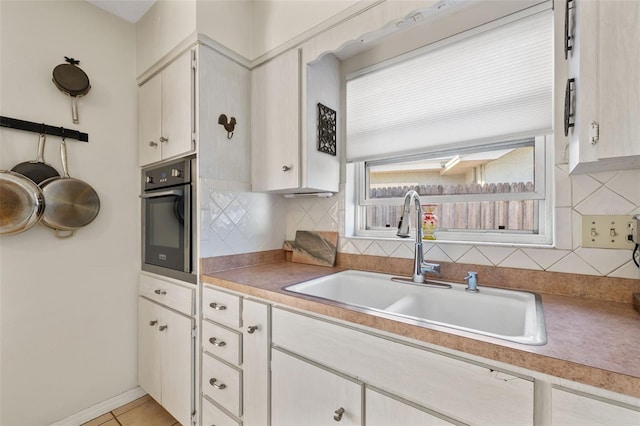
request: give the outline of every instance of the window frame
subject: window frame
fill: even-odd
[[[459,243],[549,246],[553,245],[553,204],[551,199],[553,180],[553,135],[542,135],[527,139],[534,139],[534,192],[478,194],[438,195],[423,195],[419,197],[422,204],[436,204],[448,202],[507,201],[512,200],[533,199],[538,201],[538,207],[536,212],[538,233],[532,234],[527,231],[497,230],[436,231],[437,242],[452,242]],[[354,237],[381,239],[396,239],[395,228],[384,230],[366,230],[366,206],[385,205],[402,206],[403,197],[398,197],[372,200],[368,198],[368,182],[366,160],[348,164],[347,184],[353,192],[352,233]],[[455,149],[433,149],[422,153],[424,158],[456,153],[460,154],[476,150],[505,148],[523,141],[523,137],[516,140],[481,144]],[[395,158],[368,162],[377,165],[405,161],[409,158],[405,156]],[[419,156],[408,157],[414,159]]]

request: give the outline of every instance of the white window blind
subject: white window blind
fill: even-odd
[[[348,79],[346,97],[347,161],[360,161],[392,157],[423,151],[432,147],[462,146],[471,142],[520,135],[536,135],[550,133],[552,128],[553,45],[551,11],[545,11],[482,32],[426,47],[418,55],[413,51],[410,57]]]

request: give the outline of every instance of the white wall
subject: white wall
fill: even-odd
[[[101,211],[95,221],[68,240],[55,239],[51,230],[39,225],[21,234],[0,237],[0,338],[2,353],[0,368],[2,397],[0,425],[44,425],[63,418],[136,387],[136,307],[137,273],[139,269],[138,176],[136,161],[136,132],[137,114],[134,26],[82,1],[1,1],[0,29],[0,115],[81,130],[89,134],[89,144],[68,140],[70,174],[93,185],[101,199]],[[64,55],[76,57],[91,80],[92,90],[79,101],[80,125],[72,124],[69,100],[50,81],[53,68],[64,61]],[[0,169],[10,168],[18,162],[35,158],[37,134],[0,128]],[[58,155],[59,138],[49,137],[45,155],[47,161],[61,171]]]
[[[358,0],[258,0],[253,2],[253,31],[251,35],[252,40],[252,55],[250,59],[254,59],[278,47],[288,41],[304,33],[312,28],[337,15],[359,2]],[[374,2],[366,0],[361,0],[365,6]]]
[[[196,0],[158,0],[136,24],[135,29],[136,36],[135,41],[137,58],[136,75],[140,75],[196,30]]]

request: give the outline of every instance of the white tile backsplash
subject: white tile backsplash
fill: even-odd
[[[606,214],[634,214],[640,212],[640,170],[569,176],[565,165],[560,165],[556,167],[555,198],[555,248],[533,248],[424,242],[425,259],[435,262],[452,262],[616,277],[640,279],[640,272],[631,261],[631,250],[589,249],[581,248],[581,215]],[[345,212],[344,191],[329,198],[317,198],[309,197],[286,199],[281,195],[253,193],[241,188],[235,192],[217,181],[202,179],[203,192],[209,196],[204,198],[200,219],[202,257],[243,253],[281,248],[284,239],[294,239],[296,230],[340,231],[339,252],[413,259],[413,240],[345,238]]]
[[[253,193],[246,190],[244,186],[238,186],[239,190],[231,190],[232,186],[221,181],[206,179],[200,179],[201,197],[200,234],[200,256],[204,258],[268,250],[280,249],[286,237],[287,212],[285,199],[280,195]],[[304,219],[305,215],[300,215],[300,220]]]

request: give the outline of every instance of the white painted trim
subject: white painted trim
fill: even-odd
[[[76,426],[85,423],[113,410],[146,395],[146,392],[139,386],[114,397],[85,409],[64,419],[58,421],[48,426]]]
[[[204,45],[211,48],[220,54],[248,69],[251,69],[251,62],[243,56],[229,49],[223,45],[203,34],[197,33],[193,33],[166,54],[144,72],[138,76],[137,81],[138,85],[141,85],[158,73],[172,62],[178,57],[189,49],[199,44]]]

